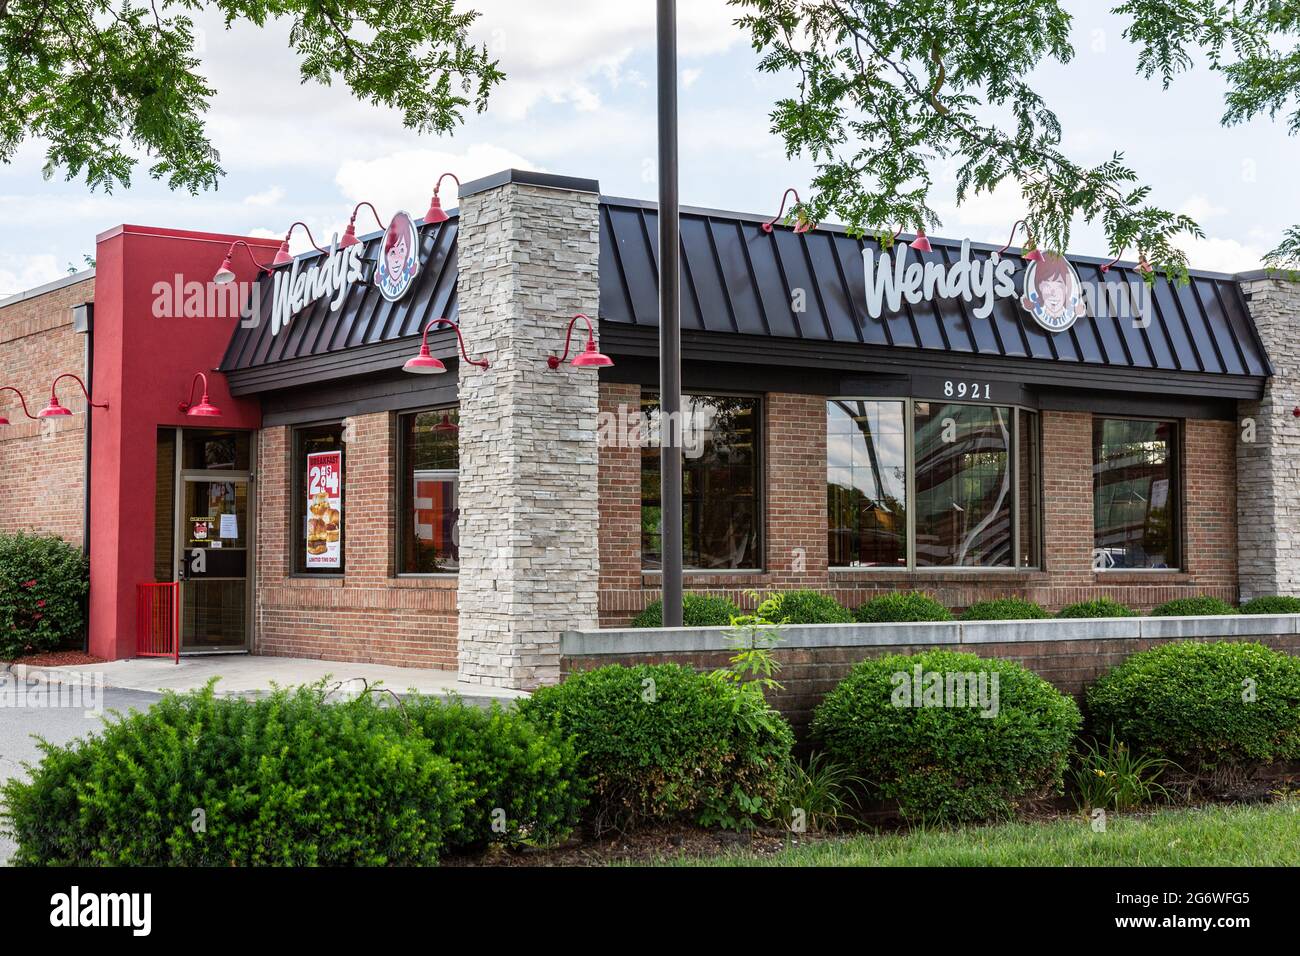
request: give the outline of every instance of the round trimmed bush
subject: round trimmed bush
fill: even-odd
[[[871,797],[895,801],[905,819],[942,823],[965,822],[1010,815],[1020,803],[1061,791],[1071,746],[1082,720],[1075,702],[1043,679],[1014,662],[948,651],[932,651],[912,656],[892,655],[860,662],[823,701],[814,714],[811,732],[830,757],[867,781]],[[979,701],[980,674],[984,682],[983,701]]]
[[[1240,606],[1239,611],[1244,614],[1289,614],[1300,613],[1300,598],[1289,596],[1260,596],[1246,602]]]
[[[742,610],[732,601],[724,597],[707,595],[685,594],[683,598],[683,625],[691,627],[730,626],[733,617],[740,615]],[[663,627],[662,600],[656,600],[649,605],[633,619],[630,626],[636,628]]]
[[[1015,597],[1005,597],[975,603],[969,606],[961,616],[962,621],[1017,620],[1044,619],[1052,617],[1049,611],[1035,602]]]
[[[1057,614],[1057,618],[1112,618],[1137,616],[1138,612],[1124,604],[1109,597],[1103,597],[1092,600],[1080,602],[1063,607]]]
[[[88,572],[86,559],[81,551],[55,535],[0,534],[0,659],[10,660],[28,653],[54,650],[80,635],[83,621],[82,601],[88,589]]]
[[[587,800],[589,788],[580,771],[577,744],[552,729],[536,727],[514,708],[507,709],[494,702],[489,709],[429,697],[407,697],[403,708],[389,708],[393,720],[409,720],[431,744],[435,752],[447,759],[460,771],[469,793],[462,826],[448,835],[449,847],[481,849],[491,842],[545,844],[564,838],[578,822]]]
[[[940,622],[953,620],[953,616],[949,610],[929,595],[919,592],[901,592],[881,595],[862,604],[854,612],[854,618],[860,623],[911,622]]]
[[[540,688],[518,704],[525,717],[575,737],[582,750],[581,770],[593,785],[592,817],[597,828],[689,819],[705,825],[742,826],[770,812],[775,805],[793,741],[789,725],[756,694],[746,692],[713,677],[676,664],[627,666],[612,665],[569,675],[562,684]]]
[[[1155,608],[1150,612],[1152,616],[1208,616],[1237,614],[1237,609],[1220,599],[1203,595],[1192,597],[1174,599]]]
[[[4,786],[5,825],[18,842],[14,862],[21,865],[196,866],[432,865],[473,799],[456,768],[420,734],[368,695],[342,703],[326,703],[322,684],[256,699],[217,698],[210,683],[205,690],[165,697],[146,712],[132,712],[105,723],[102,733],[61,746],[42,744],[44,756],[29,782],[14,778]]]
[[[814,590],[795,590],[780,593],[780,605],[776,613],[777,618],[785,623],[797,625],[808,624],[852,623],[854,619],[853,615],[849,610],[829,596]]]
[[[1300,758],[1300,659],[1255,643],[1219,642],[1182,642],[1163,645],[1135,654],[1102,676],[1086,692],[1090,726],[1096,734],[1112,732],[1136,752],[1171,759],[1188,772],[1197,773]]]

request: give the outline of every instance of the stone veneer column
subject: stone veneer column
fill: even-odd
[[[510,170],[462,187],[457,251],[459,319],[471,358],[486,358],[492,365],[486,371],[462,362],[459,369],[460,468],[459,672],[462,681],[525,689],[559,680],[561,632],[597,626],[598,572],[598,375],[595,369],[547,368],[546,356],[562,352],[565,329],[575,312],[598,315],[598,183]],[[585,344],[586,326],[580,322],[572,343],[579,351]]]
[[[1300,283],[1257,273],[1242,277],[1241,282],[1253,319],[1275,370],[1260,402],[1240,402],[1237,441],[1238,496],[1237,501],[1239,583],[1241,600],[1272,594],[1300,596],[1300,419],[1293,416],[1293,409],[1300,405]],[[1245,418],[1255,421],[1255,442],[1242,441]]]

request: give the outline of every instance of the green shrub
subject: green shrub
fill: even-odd
[[[861,623],[939,622],[952,620],[953,616],[949,610],[929,595],[919,592],[883,594],[862,604],[854,612],[854,618]]]
[[[1192,773],[1215,772],[1275,761],[1300,758],[1300,660],[1256,643],[1214,642],[1169,643],[1135,654],[1099,678],[1086,692],[1090,726],[1097,735],[1111,732],[1139,753],[1166,758]]]
[[[625,666],[613,665],[570,675],[562,684],[541,688],[518,705],[527,718],[575,737],[583,751],[582,772],[594,781],[592,815],[597,828],[676,820],[693,820],[704,825],[745,826],[774,812],[793,739],[788,724],[757,695],[675,664]]]
[[[851,612],[829,596],[813,590],[796,590],[781,593],[779,609],[775,612],[777,619],[792,625],[838,623],[853,623],[853,616]]]
[[[1203,595],[1193,597],[1174,599],[1157,607],[1150,612],[1152,616],[1187,616],[1230,615],[1238,612],[1233,606],[1217,598]]]
[[[577,822],[586,803],[588,787],[580,772],[577,745],[554,730],[536,728],[515,709],[506,709],[495,703],[488,709],[425,697],[408,699],[403,711],[393,710],[394,719],[409,719],[431,743],[435,752],[452,762],[462,773],[471,798],[461,828],[448,836],[450,846],[481,848],[491,841],[542,844],[562,839]]]
[[[233,865],[432,865],[472,799],[456,769],[422,735],[368,695],[342,703],[325,703],[322,684],[251,700],[216,697],[211,686],[182,696],[168,695],[149,710],[106,721],[102,733],[61,746],[42,744],[44,756],[28,783],[14,777],[4,786],[5,825],[18,842],[14,863],[28,865],[228,866]]]
[[[1040,619],[1050,618],[1051,614],[1039,604],[1022,598],[1007,597],[973,603],[960,617],[964,621],[1017,620]]]
[[[1124,604],[1109,597],[1102,597],[1093,600],[1075,603],[1063,607],[1057,614],[1057,618],[1112,618],[1137,616],[1138,612]]]
[[[12,659],[28,653],[52,650],[77,637],[81,632],[83,620],[82,601],[88,590],[87,564],[81,551],[55,535],[0,534],[0,659]]]
[[[1300,598],[1289,596],[1261,596],[1248,601],[1240,606],[1239,611],[1244,614],[1289,614],[1300,613]]]
[[[733,617],[741,614],[739,607],[732,601],[724,597],[693,594],[685,594],[683,598],[683,626],[693,627],[729,626]],[[649,605],[632,620],[631,627],[638,628],[663,627],[662,600],[657,600]]]
[[[1060,792],[1072,742],[1082,722],[1076,704],[1044,680],[1014,662],[948,651],[931,651],[913,656],[892,655],[860,662],[823,701],[814,714],[811,731],[830,757],[869,782],[869,795],[895,801],[906,819],[945,823],[969,821],[1009,815],[1020,802]],[[912,706],[914,679],[924,688],[936,680],[969,689],[968,704],[978,688],[956,676],[985,674],[986,706],[935,706],[935,697],[922,692],[920,706]]]

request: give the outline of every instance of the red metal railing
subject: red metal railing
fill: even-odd
[[[137,585],[137,657],[171,657],[179,663],[179,622],[178,583],[174,582],[146,583]]]

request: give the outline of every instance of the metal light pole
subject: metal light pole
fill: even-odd
[[[663,626],[682,626],[682,529],[681,412],[680,299],[676,21],[676,0],[657,0],[659,301],[661,485],[661,529]]]

